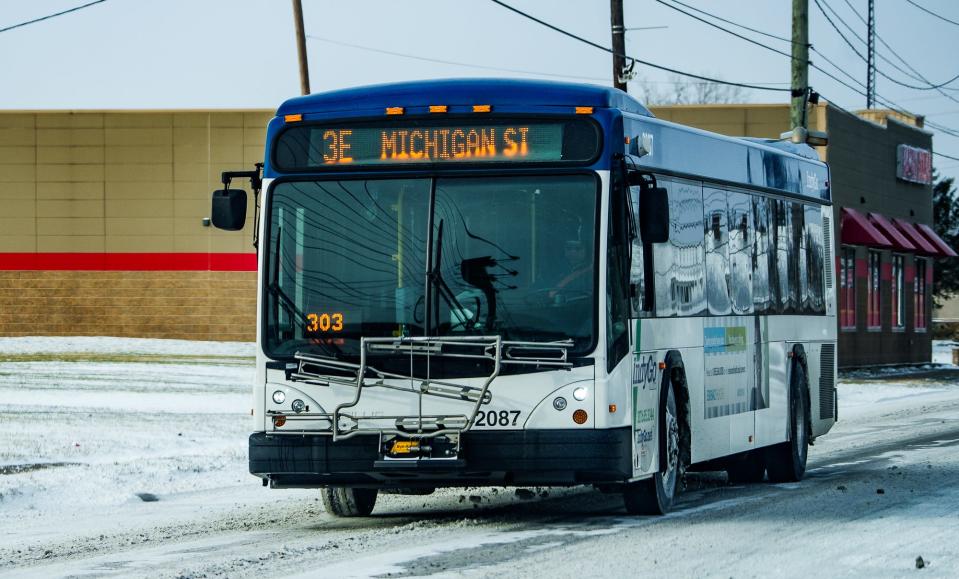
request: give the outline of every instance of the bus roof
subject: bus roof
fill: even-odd
[[[337,90],[289,99],[278,108],[277,115],[342,112],[352,116],[363,111],[381,111],[387,107],[427,107],[431,105],[465,106],[480,105],[505,106],[518,112],[524,107],[589,107],[612,108],[639,115],[653,117],[650,111],[637,100],[620,90],[594,85],[536,80],[502,79],[443,79],[384,84]]]

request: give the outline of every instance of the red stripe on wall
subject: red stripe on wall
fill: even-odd
[[[0,270],[5,271],[257,271],[257,255],[248,253],[0,253]]]

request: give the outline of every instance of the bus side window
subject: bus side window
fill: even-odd
[[[752,197],[752,214],[755,234],[751,257],[753,310],[757,313],[765,313],[772,308],[773,297],[770,274],[771,270],[770,263],[773,247],[771,252],[771,236],[769,202],[767,198],[757,195]]]
[[[703,194],[704,202],[704,236],[706,252],[706,290],[709,314],[714,315],[730,315],[732,311],[730,297],[729,232],[727,228],[727,193],[722,189],[704,188]]]
[[[705,314],[707,309],[705,284],[702,183],[676,179],[671,181],[660,180],[660,185],[669,188],[670,233],[668,242],[653,245],[653,268],[655,272],[655,316],[660,317],[685,316],[697,316]]]
[[[606,293],[607,307],[606,306],[607,371],[611,371],[616,365],[629,351],[629,307],[628,272],[632,266],[629,262],[630,244],[630,217],[628,212],[630,208],[629,189],[626,183],[626,175],[624,171],[613,171],[609,211]]]
[[[736,192],[728,192],[727,197],[728,212],[729,266],[729,288],[732,313],[738,315],[753,313],[753,267],[751,263],[753,252],[753,233],[751,196],[747,194]]]
[[[644,258],[644,247],[642,241],[642,232],[640,229],[637,236],[632,239],[630,273],[630,300],[632,317],[641,317],[651,314],[652,304],[645,299],[647,292],[645,269],[647,265]],[[634,222],[639,223],[639,197],[641,193],[641,187],[637,186],[629,187],[630,195],[630,202],[634,217]]]
[[[808,312],[815,314],[825,314],[824,287],[824,260],[822,218],[822,211],[819,205],[805,205],[805,222],[806,258],[808,277]]]

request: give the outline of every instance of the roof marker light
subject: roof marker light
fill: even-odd
[[[288,114],[284,116],[284,120],[286,123],[297,122],[302,121],[302,114]]]
[[[386,114],[389,115],[400,115],[404,114],[404,108],[402,107],[387,107],[386,110]]]
[[[576,107],[575,108],[575,113],[578,114],[592,114],[594,110],[592,106],[578,106]]]
[[[486,104],[488,105],[473,105],[473,112],[476,113],[487,113],[491,112],[491,105]]]
[[[447,113],[448,109],[447,105],[429,105],[429,113]]]

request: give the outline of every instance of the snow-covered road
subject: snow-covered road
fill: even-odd
[[[900,576],[914,573],[942,577],[959,577],[959,369],[931,367],[922,373],[847,376],[840,385],[840,423],[811,449],[808,478],[800,484],[728,486],[722,474],[692,474],[676,512],[661,518],[626,517],[620,497],[588,488],[534,489],[535,497],[509,489],[449,489],[427,496],[382,496],[372,517],[359,520],[332,519],[323,512],[316,490],[266,490],[245,471],[252,346],[107,339],[0,339],[0,577],[148,577],[547,576],[551,577],[700,576]],[[916,570],[916,557],[922,557],[925,569]]]

